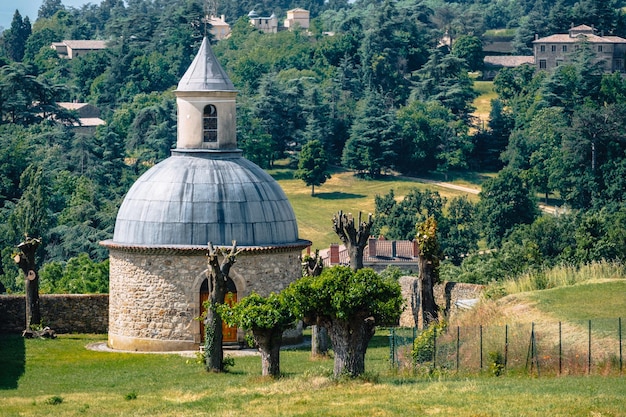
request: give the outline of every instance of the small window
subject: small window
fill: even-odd
[[[598,47],[598,52],[603,52],[603,47],[604,46],[600,45]]]
[[[554,52],[552,53],[556,52],[556,45],[551,45],[551,52]]]
[[[542,60],[539,61],[539,68],[542,69],[546,69],[547,67],[547,61],[542,59]]]
[[[540,52],[546,52],[546,46],[544,45],[540,45]]]
[[[217,108],[213,105],[208,105],[204,107],[203,120],[203,142],[217,142],[217,126],[218,122],[217,115]]]
[[[567,52],[567,45],[562,45],[562,52]]]
[[[562,65],[563,64],[563,60],[557,59],[556,61],[556,65],[557,67]]]

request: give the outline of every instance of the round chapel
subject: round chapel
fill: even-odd
[[[216,246],[229,247],[236,241],[238,249],[242,250],[231,270],[228,284],[229,300],[237,300],[253,292],[263,295],[279,291],[301,276],[299,255],[311,242],[299,238],[295,214],[283,191],[275,180],[259,167],[242,156],[236,141],[236,90],[211,50],[209,41],[205,38],[196,57],[179,83],[176,92],[178,116],[177,144],[170,157],[157,164],[141,176],[129,190],[118,212],[113,238],[102,243],[110,252],[109,324],[108,343],[112,349],[143,351],[171,351],[196,349],[203,342],[204,328],[198,317],[203,313],[203,302],[208,296],[207,261],[206,255],[208,242]],[[237,329],[224,328],[224,342],[237,342]]]

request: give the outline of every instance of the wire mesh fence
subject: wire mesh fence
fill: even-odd
[[[487,372],[497,375],[507,372],[554,375],[611,374],[623,372],[623,330],[621,318],[558,322],[548,322],[494,326],[448,327],[441,331],[421,331],[415,328],[390,328],[390,362],[395,368],[409,370],[437,370],[461,373],[476,373]]]

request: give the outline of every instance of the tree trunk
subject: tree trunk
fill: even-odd
[[[427,328],[432,323],[438,321],[438,307],[435,301],[433,289],[434,289],[433,268],[433,264],[431,261],[421,256],[419,258],[419,266],[420,294],[422,310],[423,328]]]
[[[358,228],[355,224],[355,221],[351,214],[345,214],[340,210],[333,218],[333,224],[334,230],[346,247],[350,258],[350,266],[353,272],[363,268],[363,257],[364,249],[368,242],[371,228],[373,224],[372,214],[369,215],[367,222],[363,221],[359,211]]]
[[[262,376],[270,376],[274,378],[280,377],[280,350],[282,343],[282,330],[270,329],[252,329],[253,336],[256,343],[261,354],[262,372]]]
[[[225,290],[215,290],[210,293],[208,302],[209,304],[206,311],[207,315],[205,323],[205,349],[206,361],[205,366],[207,371],[218,372],[223,371],[223,352],[222,345],[223,341],[222,326],[222,320],[219,314],[215,310],[218,303],[216,300],[223,302],[225,294]]]
[[[312,329],[311,352],[312,356],[327,356],[329,347],[328,344],[328,333],[325,327],[317,325],[313,325],[311,329]]]
[[[328,327],[329,335],[333,346],[334,354],[334,377],[337,378],[343,375],[351,377],[356,377],[363,374],[365,370],[365,355],[368,344],[374,334],[375,328],[374,322],[371,318],[367,318],[360,316],[351,321],[341,320],[334,320]]]
[[[315,185],[312,185],[311,197],[312,196],[316,195],[315,194]]]
[[[41,238],[32,238],[26,237],[24,241],[17,246],[20,251],[15,257],[14,260],[22,271],[24,275],[25,279],[26,311],[26,327],[25,331],[30,331],[32,326],[41,325],[41,317],[39,297],[39,279],[35,259],[35,253],[41,242]]]
[[[223,361],[223,350],[222,345],[223,341],[222,324],[222,319],[216,311],[216,306],[223,303],[227,291],[226,284],[231,267],[235,263],[238,252],[236,246],[236,242],[233,241],[233,245],[229,252],[224,249],[215,249],[211,243],[208,243],[207,260],[207,276],[209,287],[209,295],[205,325],[205,366],[207,371],[218,372],[222,372],[224,368]],[[220,255],[224,258],[220,264],[219,258]]]

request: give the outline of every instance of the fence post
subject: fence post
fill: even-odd
[[[589,320],[589,336],[588,334],[589,345],[587,351],[587,375],[590,375],[591,373],[591,320]]]
[[[508,361],[508,344],[509,346],[508,337],[508,324],[505,324],[505,343],[504,362],[504,368],[506,369]]]
[[[433,357],[432,355],[433,363],[433,372],[436,368],[436,363],[437,339],[437,327],[434,327],[433,330]]]
[[[559,375],[563,374],[562,373],[562,323],[563,322],[559,321],[559,367]]]
[[[391,326],[389,335],[390,351],[390,360],[392,367],[395,367],[396,363],[395,356],[395,328]]]
[[[459,370],[460,352],[460,326],[457,326],[457,333],[456,360],[456,371],[458,374]]]
[[[480,351],[480,369],[482,372],[483,368],[483,328],[481,324],[479,327]]]
[[[617,320],[617,324],[619,336],[619,372],[621,375],[622,371],[622,319],[620,316]]]

